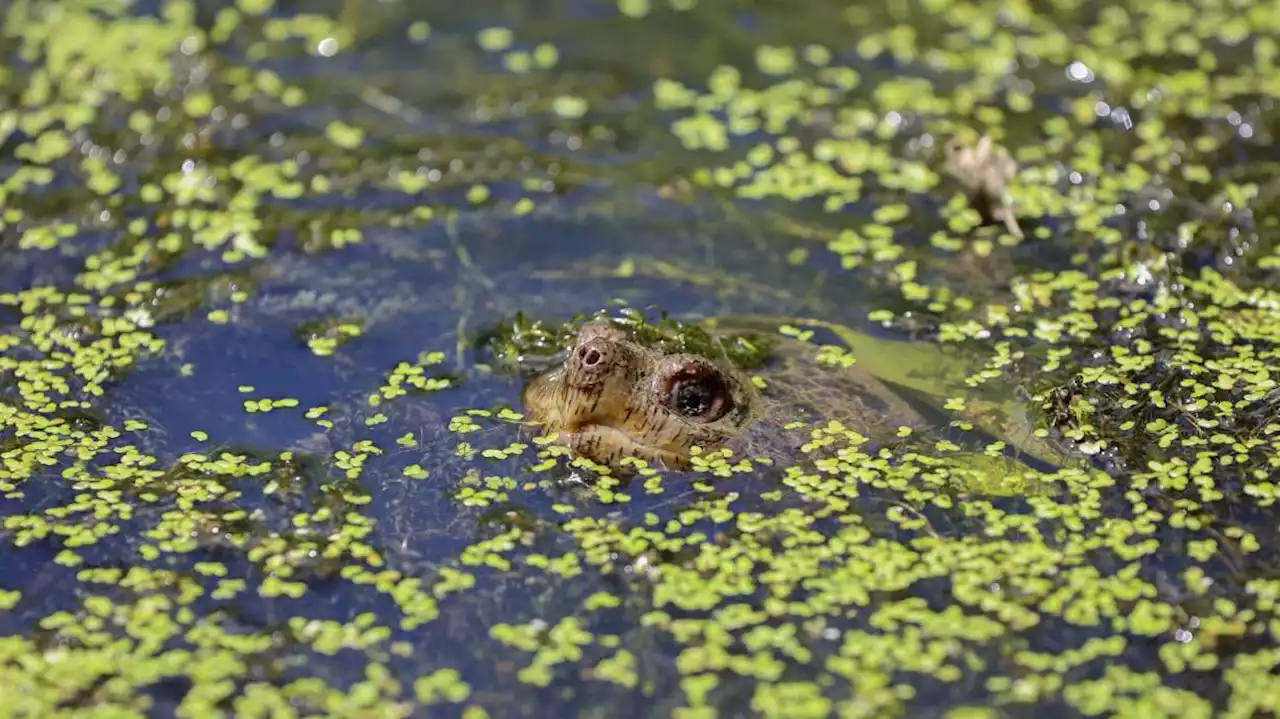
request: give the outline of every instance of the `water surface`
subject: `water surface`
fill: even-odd
[[[1272,3],[882,3],[678,1],[562,2],[114,2],[13,0],[4,14],[0,79],[0,482],[5,571],[0,581],[0,685],[15,714],[206,716],[868,716],[1105,715],[1249,716],[1276,708],[1275,422],[1274,167],[1270,158],[1277,39]],[[782,466],[658,473],[621,482],[557,455],[517,422],[523,380],[479,341],[521,313],[555,323],[621,303],[686,318],[747,314],[816,319],[814,346],[854,337],[857,362],[898,382],[954,442],[863,446],[838,427],[805,427],[816,442]],[[980,225],[959,183],[943,172],[942,144],[987,133],[1011,151],[1021,170],[1011,186],[1024,237]],[[1035,428],[1067,454],[1053,462],[973,464],[971,450],[1011,455]],[[1014,409],[1029,423],[964,432],[962,406]]]

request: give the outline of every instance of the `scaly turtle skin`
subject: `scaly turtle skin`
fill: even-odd
[[[563,364],[537,378],[525,392],[526,416],[534,422],[558,434],[558,439],[576,454],[606,465],[617,466],[622,459],[631,456],[662,467],[686,467],[693,446],[712,448],[738,435],[759,416],[761,400],[748,378],[731,365],[690,353],[666,353],[638,342],[624,330],[605,321],[585,324]]]
[[[756,387],[746,367],[731,361],[726,351],[699,353],[663,350],[617,324],[599,320],[584,325],[563,362],[534,379],[524,393],[525,416],[578,455],[619,470],[623,459],[634,456],[653,466],[675,469],[689,468],[695,447],[708,451],[727,445],[739,456],[776,460],[795,455],[806,434],[783,432],[784,425],[797,420],[837,420],[877,443],[889,439],[903,426],[917,428],[926,424],[922,416],[888,384],[862,367],[825,364],[817,359],[813,344],[778,336],[760,376],[764,389]],[[733,327],[721,324],[709,330],[713,349],[733,336]]]

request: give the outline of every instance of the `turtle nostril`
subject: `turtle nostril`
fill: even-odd
[[[585,367],[593,367],[599,364],[602,360],[602,356],[600,352],[593,348],[585,348],[579,352],[579,359],[581,364]]]

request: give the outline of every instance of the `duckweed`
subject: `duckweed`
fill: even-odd
[[[0,78],[12,102],[0,113],[0,254],[11,272],[0,278],[0,487],[9,569],[0,585],[0,675],[12,713],[412,716],[446,706],[469,719],[626,707],[672,717],[973,715],[1058,709],[1087,715],[1256,716],[1279,706],[1273,507],[1280,423],[1276,416],[1276,188],[1270,163],[1278,40],[1269,8],[1163,2],[1083,11],[1072,3],[1009,7],[979,0],[877,5],[607,2],[549,20],[500,15],[485,3],[437,9],[348,1],[334,18],[264,1],[116,3],[16,1],[0,20],[12,61]],[[937,431],[902,427],[894,443],[874,444],[856,427],[796,418],[779,429],[800,449],[782,461],[705,447],[685,474],[633,462],[627,474],[592,465],[522,425],[518,394],[524,375],[555,363],[583,322],[605,316],[667,349],[733,360],[768,389],[776,334],[805,342],[825,366],[867,368],[936,403]],[[948,146],[972,163],[1007,154],[1018,170],[999,184],[999,218],[971,174],[946,171]],[[683,319],[731,310],[776,318],[725,344]],[[692,43],[671,25],[676,14],[711,39]]]

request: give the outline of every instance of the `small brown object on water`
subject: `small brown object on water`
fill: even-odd
[[[944,147],[947,171],[968,188],[971,203],[987,224],[1002,223],[1011,234],[1020,238],[1024,236],[1016,218],[1013,204],[1007,192],[1008,185],[1017,172],[1017,165],[1005,149],[996,145],[988,135],[983,134],[974,146],[967,146],[954,137]]]

